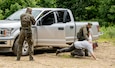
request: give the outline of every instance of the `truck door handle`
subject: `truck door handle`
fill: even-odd
[[[70,29],[73,29],[74,27],[75,26],[70,26]]]
[[[58,30],[64,30],[64,27],[58,27]]]

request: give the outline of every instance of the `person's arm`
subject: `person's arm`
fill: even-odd
[[[92,43],[92,37],[90,33],[89,34],[89,38],[88,39],[89,43],[93,44]]]
[[[92,57],[96,60],[96,57],[94,53],[92,52],[90,53]]]
[[[89,29],[89,41],[92,42],[92,37],[93,39],[92,35],[92,31],[93,30]]]
[[[36,22],[33,16],[31,16],[32,25],[34,25]]]
[[[87,48],[91,56],[96,60],[96,57],[93,51],[92,42],[91,44],[88,40],[88,47]]]

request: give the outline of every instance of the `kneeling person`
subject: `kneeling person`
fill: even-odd
[[[76,54],[73,54],[74,52],[70,54],[74,56],[75,55],[83,56],[83,52],[82,49],[87,49],[91,56],[96,60],[96,58],[94,54],[93,49],[92,43],[88,42],[90,41],[85,40],[83,41],[78,41],[74,42],[73,46],[72,46],[70,50],[70,48],[66,48],[60,49],[56,51],[56,55],[62,52],[69,52],[73,50],[76,50]],[[79,52],[80,52],[80,53],[79,54]]]

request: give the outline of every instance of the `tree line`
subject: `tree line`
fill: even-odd
[[[75,20],[76,21],[97,21],[99,22],[101,26],[110,26],[115,25],[114,20],[115,22],[115,0],[0,0],[0,19],[4,19],[6,18],[13,13],[18,10],[23,8],[30,7],[36,7],[40,8],[38,7],[54,8],[66,8],[70,9],[73,13]]]

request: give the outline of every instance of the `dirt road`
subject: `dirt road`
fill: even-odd
[[[0,68],[115,68],[115,45],[112,45],[114,44],[107,42],[103,42],[105,43],[99,43],[99,47],[95,50],[95,53],[98,59],[99,60],[95,60],[91,57],[74,58],[70,57],[70,54],[68,53],[61,53],[58,57],[57,55],[56,57],[54,52],[50,53],[35,53],[34,57],[35,61],[28,61],[29,57],[28,59],[28,56],[23,56],[21,59],[21,61],[16,61],[16,56],[15,56],[11,53],[0,53]]]

